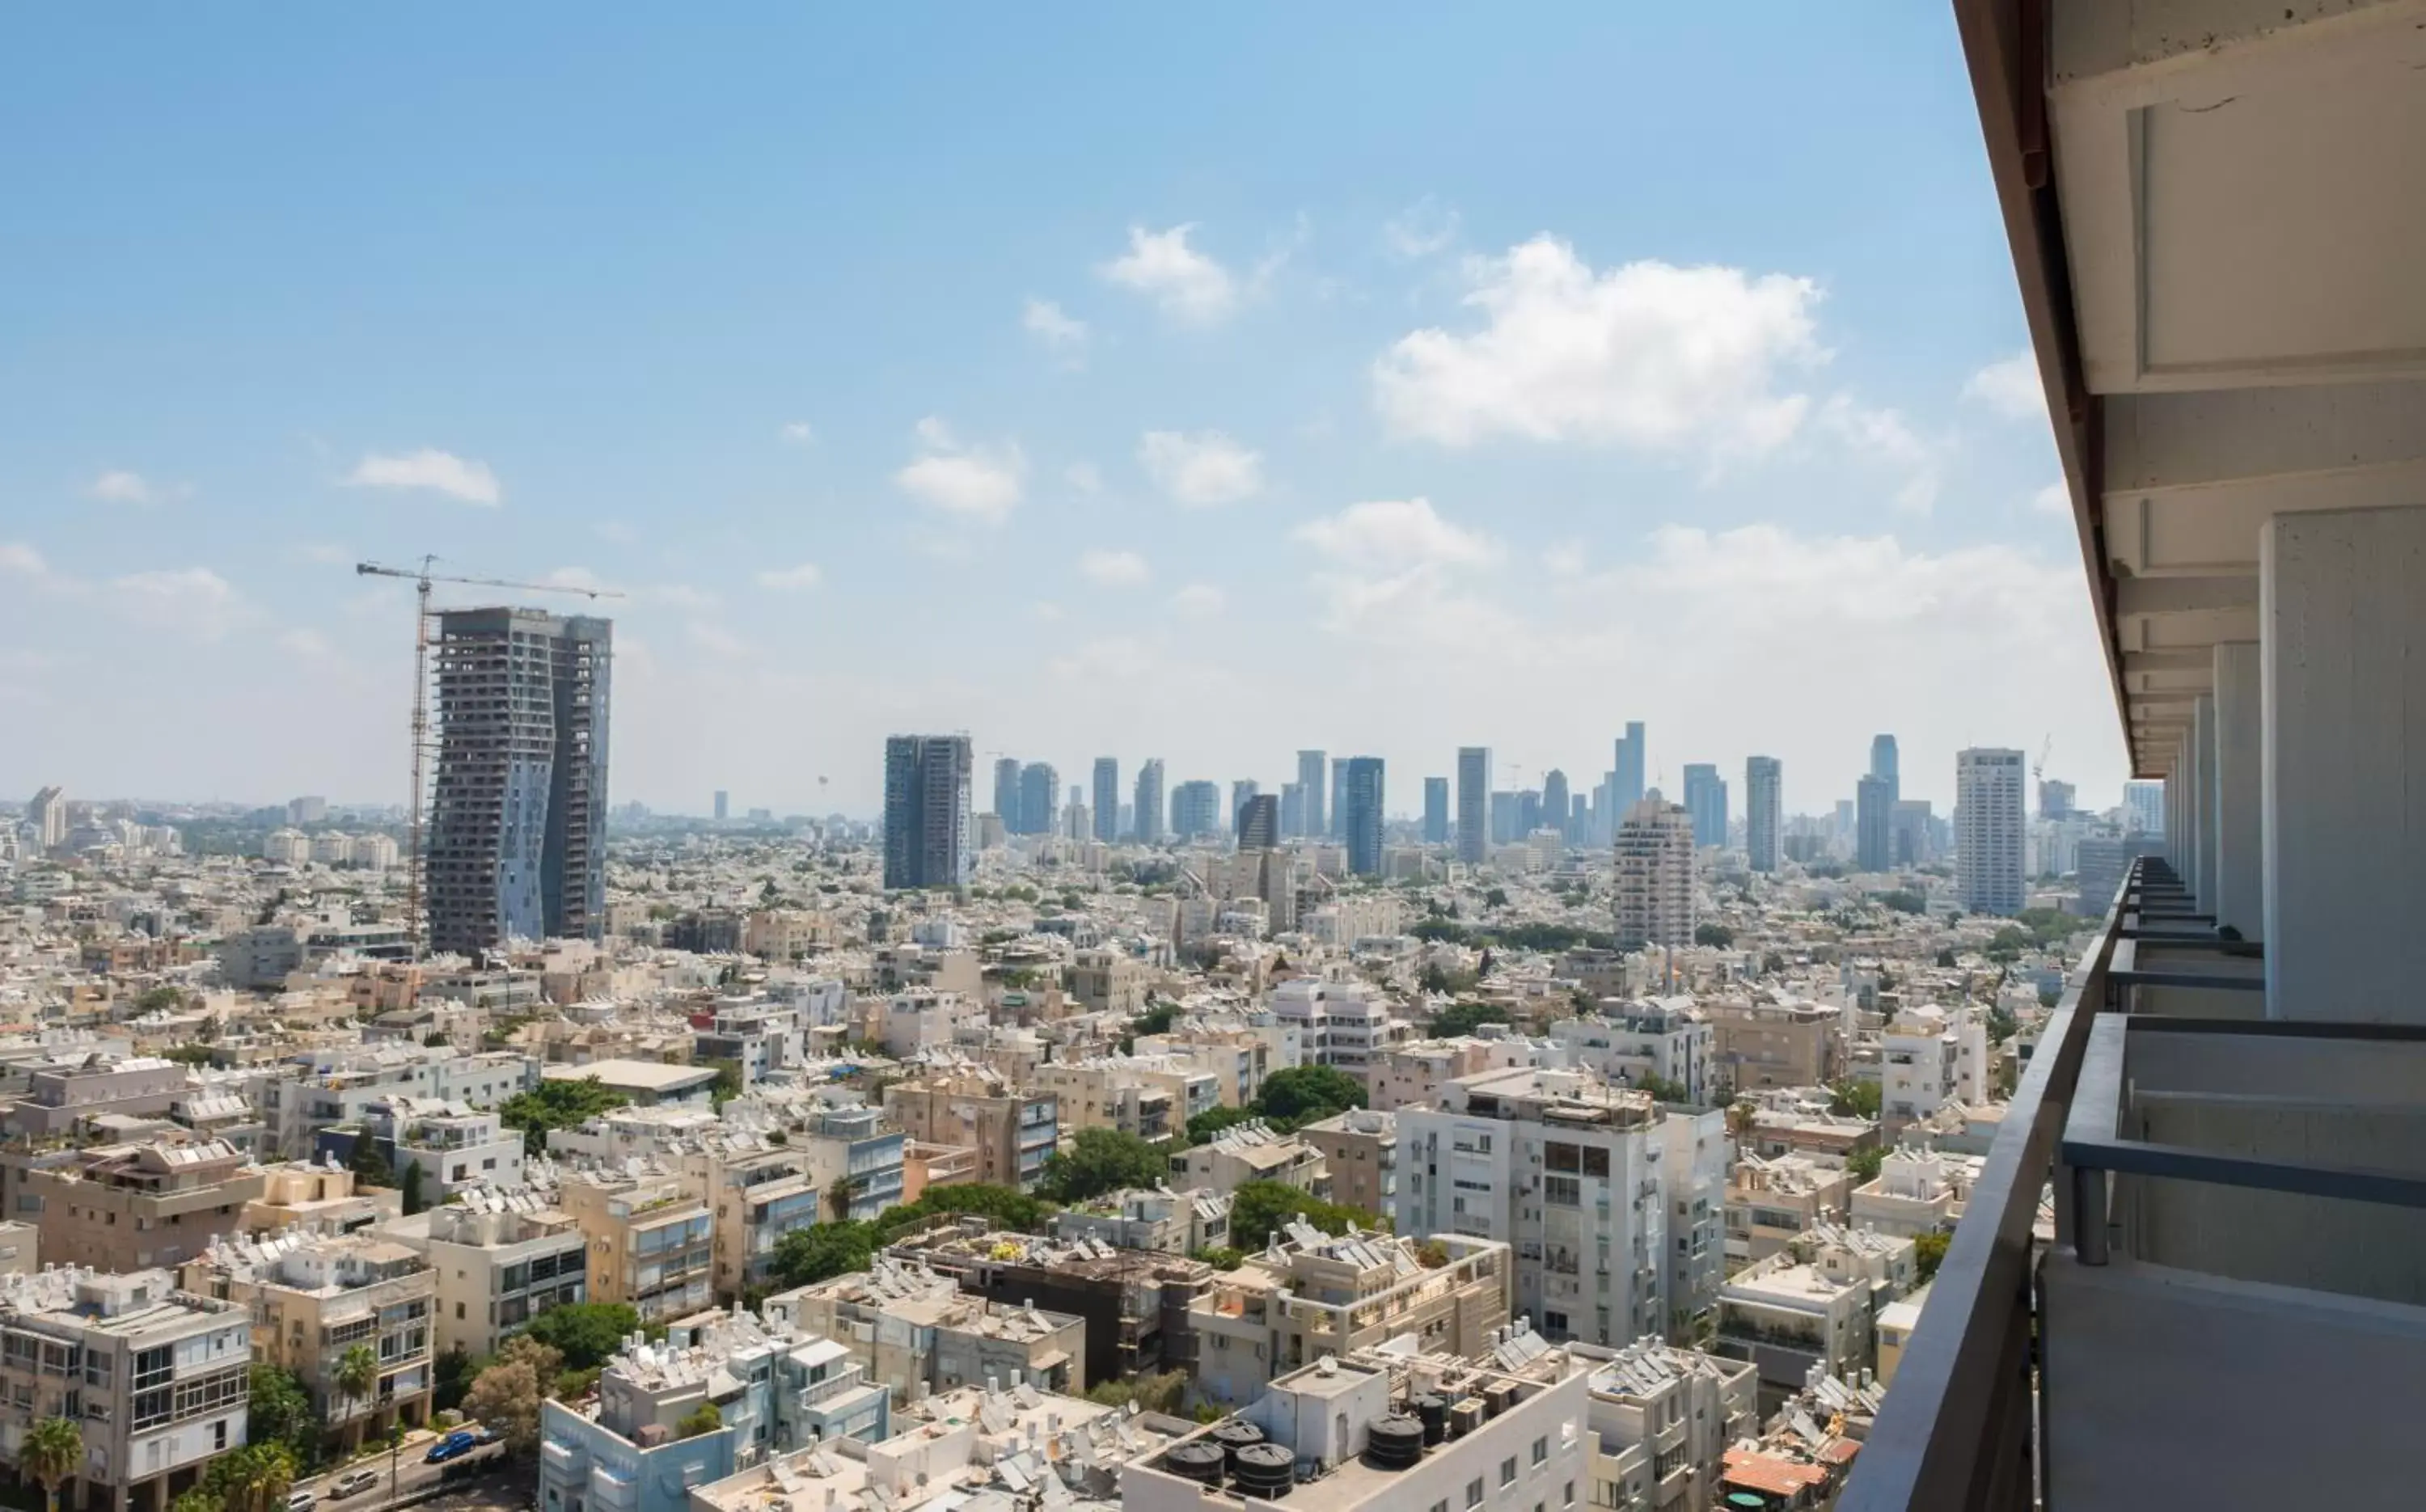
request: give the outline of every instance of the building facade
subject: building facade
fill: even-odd
[[[1620,823],[1615,844],[1613,882],[1616,944],[1621,951],[1653,947],[1681,948],[1692,945],[1696,918],[1694,877],[1695,850],[1691,818],[1681,806],[1646,799],[1634,807]]]
[[[1967,912],[2005,915],[2020,912],[2025,901],[2025,814],[2024,753],[2014,748],[1967,748],[1957,754],[1957,891],[1963,907]]]
[[[1361,877],[1375,876],[1381,872],[1384,812],[1384,763],[1380,757],[1360,756],[1348,759],[1344,782],[1341,823],[1350,874]]]
[[[1491,753],[1487,747],[1460,748],[1457,760],[1456,854],[1460,861],[1469,865],[1481,865],[1489,857],[1492,841],[1490,825],[1492,790]]]
[[[1746,768],[1747,857],[1751,871],[1771,875],[1778,869],[1783,833],[1782,764],[1776,758],[1757,755],[1748,758]]]
[[[956,888],[966,885],[974,870],[975,833],[971,804],[974,757],[966,735],[896,735],[886,742],[883,884],[887,889]]]

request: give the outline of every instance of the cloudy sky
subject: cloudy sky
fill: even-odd
[[[1784,758],[1789,811],[1847,797],[1877,730],[1900,735],[1906,795],[1949,800],[1956,747],[2054,743],[2050,768],[2111,804],[2125,767],[1955,37],[1942,2],[1811,6],[1096,8],[295,7],[250,28],[211,8],[50,8],[0,17],[0,797],[58,780],[84,796],[400,799],[411,645],[409,591],[350,569],[435,553],[447,571],[618,588],[614,796],[698,812],[720,786],[741,807],[872,809],[887,732],[966,729],[981,751],[1053,761],[1071,781],[1097,753],[1166,758],[1172,778],[1284,780],[1301,745],[1385,756],[1396,812],[1467,742],[1492,745],[1511,786],[1556,765],[1588,787],[1625,719],[1646,720],[1654,778],[1713,760],[1738,783],[1748,752]]]

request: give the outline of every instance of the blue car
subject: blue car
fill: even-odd
[[[449,1433],[430,1448],[425,1456],[425,1463],[442,1463],[470,1453],[477,1444],[477,1437],[470,1430],[459,1429]]]

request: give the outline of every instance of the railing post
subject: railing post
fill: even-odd
[[[2094,1167],[2075,1166],[2071,1169],[2075,1223],[2074,1247],[2079,1263],[2089,1265],[2106,1265],[2109,1260],[2111,1237],[2109,1213],[2110,1172]]]

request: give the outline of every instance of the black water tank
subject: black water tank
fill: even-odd
[[[1164,1457],[1165,1468],[1173,1473],[1210,1486],[1218,1486],[1221,1480],[1225,1457],[1223,1449],[1215,1443],[1196,1441],[1178,1445],[1167,1452]]]
[[[1436,1447],[1447,1436],[1448,1404],[1445,1396],[1433,1391],[1415,1395],[1408,1404],[1423,1425],[1424,1444]]]
[[[1208,1437],[1223,1451],[1227,1471],[1235,1476],[1237,1472],[1237,1453],[1246,1447],[1263,1442],[1265,1439],[1264,1431],[1252,1423],[1233,1419],[1215,1427]]]
[[[1414,1467],[1421,1458],[1425,1442],[1425,1429],[1420,1420],[1401,1413],[1394,1413],[1371,1424],[1368,1429],[1367,1458],[1377,1469],[1400,1470]]]
[[[1236,1452],[1231,1489],[1242,1498],[1276,1500],[1287,1495],[1294,1483],[1294,1456],[1285,1445],[1260,1441],[1241,1446]]]

